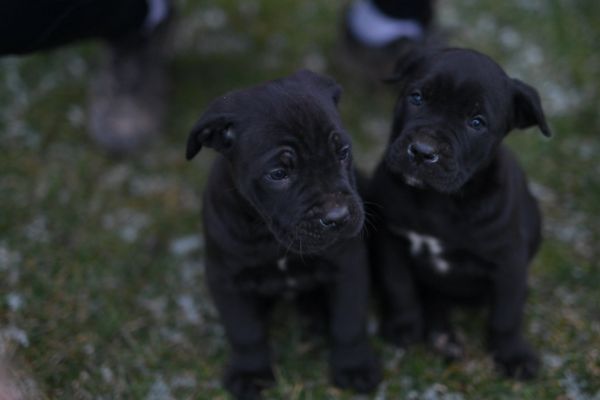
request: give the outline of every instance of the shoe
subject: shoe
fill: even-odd
[[[111,42],[107,48],[105,61],[96,74],[92,81],[89,98],[88,133],[97,144],[112,155],[129,155],[161,134],[166,111],[167,81],[167,44],[173,12],[169,12],[169,16],[149,33],[135,33]]]
[[[444,43],[428,22],[412,21],[408,22],[423,33],[419,35],[401,36],[383,45],[377,46],[365,43],[355,34],[350,23],[351,5],[342,12],[341,31],[338,49],[338,62],[342,69],[354,75],[359,75],[370,81],[381,82],[394,75],[395,65],[403,58],[409,57],[418,51],[427,48],[433,48],[442,47]]]

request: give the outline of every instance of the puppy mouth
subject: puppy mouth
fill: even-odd
[[[362,229],[364,220],[364,213],[357,203],[356,205],[350,205],[350,218],[343,225],[338,227],[326,226],[318,219],[312,218],[306,218],[288,229],[281,229],[280,232],[274,232],[277,239],[287,250],[300,254],[312,254],[321,252],[342,240],[346,240],[359,234]]]
[[[407,154],[407,146],[398,146],[397,148],[393,148],[388,151],[385,158],[385,163],[389,170],[395,175],[400,176],[405,183],[409,186],[421,189],[431,189],[439,192],[450,193],[457,191],[462,184],[461,176],[455,162],[451,158],[446,155],[440,155],[435,163],[421,163],[411,159]]]
[[[280,241],[287,249],[295,253],[302,254],[313,254],[322,252],[343,238],[339,237],[337,238],[330,236],[326,237],[314,231],[307,231],[300,231],[289,235],[284,239]]]

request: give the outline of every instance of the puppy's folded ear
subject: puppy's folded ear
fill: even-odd
[[[551,136],[551,132],[547,124],[538,92],[531,86],[517,79],[512,79],[513,91],[513,104],[514,109],[513,118],[513,126],[520,129],[528,128],[537,125],[542,133],[547,137]]]
[[[296,72],[293,77],[301,81],[309,84],[316,88],[325,92],[333,101],[337,105],[341,97],[342,89],[340,85],[333,79],[327,76],[315,73],[307,69],[303,69]]]
[[[188,137],[186,153],[186,159],[190,160],[201,150],[202,146],[210,147],[220,152],[228,150],[233,144],[235,138],[235,134],[233,128],[233,117],[229,114],[217,114],[207,111],[193,127]]]

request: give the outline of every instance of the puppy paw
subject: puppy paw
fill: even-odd
[[[382,379],[382,370],[379,359],[372,354],[364,363],[351,367],[333,367],[332,374],[332,381],[335,386],[344,389],[349,389],[362,394],[366,394],[375,390]]]
[[[380,333],[381,337],[386,341],[401,348],[405,348],[423,340],[423,322],[418,318],[413,318],[409,320],[404,319],[402,320],[391,320],[382,322]]]
[[[458,361],[464,357],[464,349],[463,345],[458,338],[453,332],[450,331],[446,332],[430,332],[428,336],[428,341],[433,350],[444,358],[448,362]]]
[[[258,400],[262,399],[261,392],[265,389],[274,385],[275,379],[271,369],[254,370],[250,371],[237,369],[234,367],[230,367],[225,371],[224,382],[224,386],[233,396],[237,400]]]
[[[536,353],[527,342],[521,339],[518,341],[498,347],[494,352],[494,359],[499,369],[506,377],[522,380],[530,380],[536,376],[540,367],[540,360]]]

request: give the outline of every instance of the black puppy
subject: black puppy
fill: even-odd
[[[333,80],[305,70],[285,78],[226,94],[211,103],[189,135],[186,158],[191,159],[205,145],[221,153],[214,163],[204,197],[203,216],[207,250],[206,272],[209,286],[233,350],[223,383],[238,399],[260,398],[260,391],[274,382],[267,339],[267,311],[272,300],[283,294],[296,293],[319,297],[319,289],[327,302],[318,306],[328,311],[331,348],[330,362],[334,384],[363,392],[372,391],[381,379],[380,367],[368,344],[366,330],[368,287],[367,252],[359,236],[365,218],[362,203],[357,193],[353,170],[350,138],[342,126],[336,106],[340,96],[340,88]]]
[[[405,345],[425,336],[437,350],[449,358],[461,357],[462,349],[449,325],[448,311],[455,301],[489,305],[489,345],[496,361],[507,375],[522,378],[532,377],[540,365],[535,353],[521,335],[522,316],[526,297],[528,265],[539,247],[541,219],[537,204],[528,189],[525,175],[514,157],[501,142],[512,129],[538,126],[544,135],[550,135],[537,91],[517,79],[512,79],[491,59],[477,52],[463,49],[444,49],[419,55],[400,65],[395,80],[400,81],[401,90],[395,111],[391,136],[383,161],[378,167],[369,187],[368,201],[376,204],[373,211],[379,214],[378,226],[371,240],[372,262],[377,284],[382,293],[382,336],[399,345]]]

